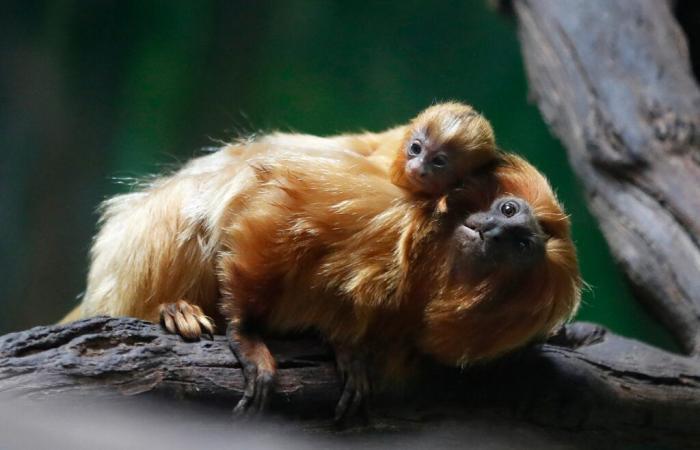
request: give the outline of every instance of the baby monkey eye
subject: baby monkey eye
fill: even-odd
[[[443,155],[438,155],[432,160],[432,164],[436,167],[437,167],[441,168],[446,166],[447,164],[447,158]]]
[[[518,206],[515,202],[511,201],[507,201],[501,205],[500,210],[503,215],[507,217],[511,217],[516,214],[519,210]]]
[[[409,155],[414,156],[415,156],[421,153],[422,147],[420,142],[418,141],[414,141],[410,146],[408,151]]]

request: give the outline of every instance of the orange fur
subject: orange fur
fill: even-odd
[[[431,106],[420,113],[407,124],[391,128],[385,131],[377,133],[366,132],[325,137],[287,133],[274,133],[261,138],[260,143],[276,148],[295,149],[301,152],[312,150],[332,151],[337,150],[349,150],[368,157],[374,162],[387,169],[391,182],[413,194],[429,195],[433,197],[441,195],[456,185],[467,175],[497,158],[497,152],[493,130],[489,122],[469,105],[456,102],[445,102]],[[435,190],[408,175],[406,168],[408,147],[418,136],[432,147],[441,149],[449,158],[448,166],[428,182],[439,182],[439,188]]]
[[[486,187],[491,191],[491,198],[507,195],[523,198],[529,202],[542,228],[548,236],[544,261],[523,273],[509,273],[506,269],[493,273],[481,280],[475,279],[466,285],[446,286],[426,308],[426,332],[421,338],[421,348],[444,362],[465,364],[475,360],[491,358],[512,350],[537,337],[545,337],[555,330],[574,314],[579,304],[581,283],[575,248],[570,236],[570,222],[558,202],[546,179],[530,164],[515,155],[504,155],[504,161],[494,171],[495,179],[490,182],[482,182],[485,186],[471,186],[470,196],[485,197],[475,193]]]
[[[497,153],[493,131],[488,121],[469,106],[463,104],[450,102],[432,106],[421,113],[406,126],[401,140],[390,145],[384,145],[378,150],[377,154],[390,153],[392,160],[389,171],[391,182],[414,193],[427,193],[435,195],[441,195],[462,180],[465,176],[496,158]],[[409,177],[406,168],[407,157],[406,149],[417,134],[425,137],[432,146],[443,148],[446,154],[451,156],[448,169],[445,173],[440,174],[440,179],[445,180],[441,190],[430,192],[422,185]]]
[[[421,351],[449,364],[464,364],[504,353],[538,336],[546,335],[570,317],[578,306],[580,279],[568,221],[545,178],[523,159],[507,154],[443,198],[415,198],[388,180],[384,152],[390,153],[407,129],[395,128],[383,133],[338,136],[328,139],[297,135],[272,134],[252,142],[228,145],[219,152],[196,159],[172,175],[155,180],[140,191],[114,197],[103,205],[102,227],[92,247],[92,262],[80,315],[130,315],[157,322],[161,305],[185,299],[211,317],[217,315],[217,302],[222,294],[222,312],[231,321],[255,319],[279,331],[315,328],[333,342],[347,346],[368,345],[384,350],[386,370],[397,372],[413,352]],[[528,200],[548,238],[545,261],[525,273],[494,272],[485,277],[456,277],[452,233],[468,212],[485,209],[495,197],[507,194]],[[472,148],[457,139],[457,147]]]
[[[447,214],[437,211],[433,200],[418,201],[398,195],[366,159],[350,156],[313,162],[294,154],[283,157],[276,155],[261,160],[256,184],[245,194],[245,202],[227,208],[228,215],[222,224],[224,252],[218,266],[223,297],[222,308],[228,319],[235,321],[253,320],[279,331],[315,328],[333,342],[342,345],[367,345],[379,349],[394,348],[403,359],[406,348],[415,348],[449,364],[464,364],[505,353],[539,336],[546,336],[570,317],[578,305],[580,281],[568,221],[544,177],[522,159],[506,154],[500,164],[473,188],[472,194],[488,200],[507,194],[527,199],[548,236],[545,261],[524,273],[500,271],[481,278],[454,277],[456,264],[451,235],[466,213],[456,198]],[[381,352],[388,367],[396,366],[391,352]]]

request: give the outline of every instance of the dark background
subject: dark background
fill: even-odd
[[[560,144],[550,135],[536,108],[527,102],[527,89],[514,24],[487,8],[485,0],[428,2],[424,1],[381,2],[281,1],[84,1],[8,2],[0,8],[0,333],[56,321],[77,303],[76,297],[84,288],[88,251],[96,226],[95,207],[106,197],[130,189],[122,180],[164,170],[199,154],[199,149],[252,131],[280,129],[322,134],[365,129],[378,130],[406,120],[435,100],[455,99],[471,103],[492,121],[501,147],[525,155],[549,177],[572,218],[584,278],[592,287],[586,291],[578,319],[600,322],[620,333],[673,349],[671,341],[658,324],[634,301],[586,205]]]

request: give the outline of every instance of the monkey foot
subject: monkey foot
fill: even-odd
[[[206,334],[213,339],[214,326],[210,318],[205,315],[199,306],[192,305],[183,300],[180,300],[174,303],[169,303],[160,305],[160,320],[163,327],[171,333],[178,334],[187,340],[199,340],[202,334]]]
[[[254,364],[250,364],[244,367],[245,386],[243,395],[233,410],[233,415],[238,418],[247,417],[258,417],[265,409],[268,402],[268,396],[274,385],[275,380],[275,376],[274,372],[257,368]]]
[[[346,349],[336,348],[336,358],[337,368],[343,384],[343,388],[341,396],[337,404],[335,412],[335,422],[339,424],[360,412],[365,420],[367,420],[368,412],[367,410],[368,400],[371,393],[371,388],[367,371],[367,365],[363,354],[359,356]]]

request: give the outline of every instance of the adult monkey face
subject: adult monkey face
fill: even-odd
[[[456,237],[463,258],[467,260],[471,267],[487,269],[502,266],[513,269],[527,269],[542,261],[545,255],[545,246],[547,238],[536,218],[529,203],[518,197],[506,196],[497,198],[491,205],[488,211],[474,213],[468,216],[455,232]]]

